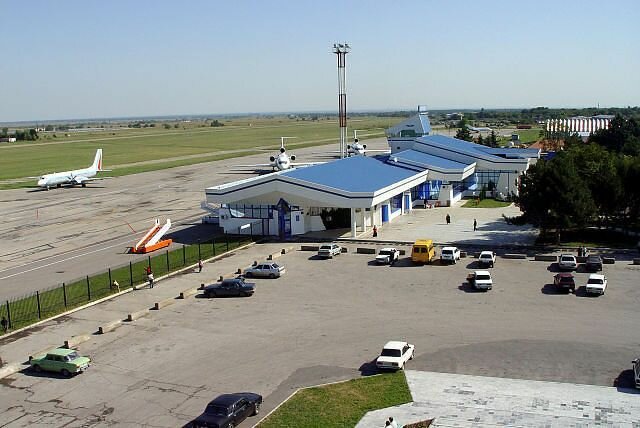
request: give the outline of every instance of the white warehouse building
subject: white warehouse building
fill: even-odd
[[[541,156],[538,149],[492,148],[440,135],[431,135],[431,128],[427,113],[420,113],[387,130],[387,138],[392,154],[372,157],[355,156],[322,164],[282,171],[212,187],[206,189],[206,203],[221,204],[219,215],[220,226],[228,233],[272,235],[285,239],[290,236],[339,227],[350,227],[352,237],[376,225],[381,225],[411,210],[417,205],[447,206],[466,196],[477,194],[483,189],[498,195],[514,195],[518,193],[519,176]]]

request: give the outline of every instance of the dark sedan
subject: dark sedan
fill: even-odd
[[[205,286],[203,292],[205,297],[237,297],[244,296],[244,297],[253,295],[255,290],[255,283],[246,283],[243,278],[239,278],[231,279],[225,279],[220,283],[212,284]]]
[[[554,285],[560,290],[567,291],[565,292],[575,291],[575,280],[573,274],[569,273],[559,273],[554,276]]]
[[[598,255],[591,255],[587,257],[585,264],[585,269],[589,271],[594,272],[602,271],[602,262],[603,264],[602,258]]]
[[[204,412],[192,422],[192,427],[229,428],[235,427],[249,416],[253,416],[258,414],[262,403],[262,395],[245,392],[244,393],[224,394],[216,398],[208,404]]]

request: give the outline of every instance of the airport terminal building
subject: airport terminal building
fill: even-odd
[[[492,148],[440,135],[433,135],[427,113],[420,113],[387,130],[387,140],[392,153],[381,156],[354,156],[317,165],[286,170],[212,187],[206,189],[206,202],[212,204],[221,204],[219,211],[219,222],[225,233],[279,236],[284,239],[290,236],[334,228],[349,227],[353,237],[377,225],[386,223],[418,206],[448,206],[466,196],[478,195],[483,189],[499,197],[518,194],[519,177],[541,156],[538,149]]]

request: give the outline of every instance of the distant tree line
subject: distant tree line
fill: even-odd
[[[563,149],[550,159],[541,159],[522,176],[519,195],[517,202],[523,212],[523,220],[539,226],[544,231],[554,230],[559,242],[561,232],[570,229],[580,229],[590,226],[612,226],[637,229],[640,225],[640,127],[636,119],[625,119],[618,115],[611,123],[611,128],[598,130],[585,144],[576,134],[566,139]]]
[[[35,128],[26,129],[18,130],[13,131],[13,134],[9,134],[9,130],[7,127],[3,127],[1,132],[0,137],[15,137],[17,141],[34,141],[39,138],[38,134]]]

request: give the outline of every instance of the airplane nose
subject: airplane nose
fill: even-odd
[[[37,183],[37,185],[42,187],[44,184],[44,180],[40,179]]]

